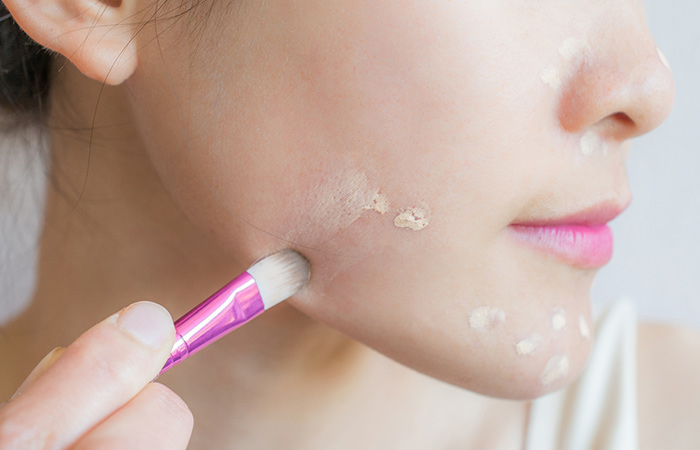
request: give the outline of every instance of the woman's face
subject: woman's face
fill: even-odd
[[[481,393],[509,398],[530,398],[558,388],[574,380],[585,363],[590,344],[589,289],[598,268],[608,259],[604,236],[594,243],[598,253],[587,260],[546,252],[527,244],[512,224],[551,221],[603,203],[617,213],[631,200],[625,170],[628,139],[657,127],[670,111],[674,90],[671,74],[646,28],[641,4],[633,0],[530,1],[522,0],[405,2],[397,0],[243,1],[203,3],[178,21],[161,17],[136,36],[141,48],[137,72],[128,82],[142,134],[155,167],[175,201],[202,232],[210,234],[232,257],[249,262],[273,250],[292,246],[307,256],[312,265],[312,281],[305,291],[289,301],[301,311],[422,372]]]

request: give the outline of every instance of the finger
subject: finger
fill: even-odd
[[[72,450],[93,450],[128,449],[133,450],[186,449],[191,435],[193,424],[193,418],[191,412],[182,399],[165,386],[159,383],[150,383],[138,395],[81,439]]]
[[[62,448],[69,445],[136,395],[159,371],[167,359],[175,338],[174,327],[169,313],[161,306],[148,302],[139,302],[106,319],[86,332],[65,350],[59,359],[18,396],[0,410],[0,448]]]
[[[65,349],[64,347],[56,347],[44,357],[30,373],[11,398],[12,400],[26,390],[58,359]]]

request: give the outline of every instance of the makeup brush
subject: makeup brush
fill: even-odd
[[[307,283],[310,277],[309,263],[303,256],[292,250],[283,250],[266,257],[255,263],[247,270],[212,295],[175,322],[176,340],[169,358],[160,373],[161,374],[218,339],[251,320],[270,308],[300,291]]]

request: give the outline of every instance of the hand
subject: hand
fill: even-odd
[[[0,449],[62,449],[68,447],[79,449],[185,449],[191,434],[193,423],[192,414],[184,402],[168,388],[159,383],[148,383],[157,375],[167,359],[175,338],[173,322],[168,312],[159,305],[148,302],[138,302],[110,317],[91,328],[65,349],[57,348],[46,356],[32,372],[12,398],[0,408]]]

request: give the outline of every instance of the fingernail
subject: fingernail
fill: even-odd
[[[150,302],[145,301],[133,304],[120,314],[117,320],[118,327],[123,330],[151,349],[156,350],[160,348],[174,333],[173,321],[168,311],[160,305]]]
[[[31,372],[17,390],[11,398],[14,398],[25,390],[31,385],[58,359],[65,349],[64,347],[56,347],[43,358]]]

